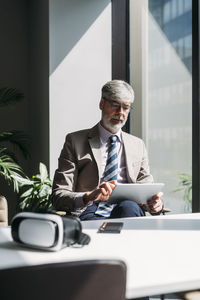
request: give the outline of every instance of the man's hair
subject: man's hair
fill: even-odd
[[[102,88],[102,98],[106,100],[110,99],[111,100],[127,102],[133,102],[134,100],[134,92],[131,86],[126,82],[122,80],[114,80],[107,82]]]

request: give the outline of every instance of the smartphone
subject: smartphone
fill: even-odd
[[[123,226],[123,222],[105,222],[99,227],[98,232],[99,233],[120,233]]]

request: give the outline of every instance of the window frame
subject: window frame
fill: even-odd
[[[118,79],[123,80],[130,83],[129,72],[129,16],[129,0],[112,0],[112,79]],[[128,116],[127,122],[123,128],[125,132],[130,132],[130,121]]]
[[[200,0],[193,0],[192,3],[192,188],[192,212],[200,212],[200,118],[199,120],[200,112],[200,78],[199,74],[200,68],[199,44],[200,36]]]

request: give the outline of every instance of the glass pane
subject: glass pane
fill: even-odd
[[[177,4],[178,4],[178,15],[182,15],[184,12],[184,0],[179,0]]]
[[[177,17],[177,1],[175,0],[176,1],[172,0],[174,1],[170,1],[171,7],[172,5],[171,11],[172,13],[172,17],[173,19]]]
[[[130,75],[131,83],[135,91],[135,108],[130,118],[131,126],[131,133],[140,137],[145,141],[148,150],[151,170],[155,182],[165,182],[165,207],[172,209],[173,213],[191,212],[191,194],[190,189],[191,185],[192,163],[192,0],[130,0]],[[175,191],[177,187],[184,188],[180,191]],[[184,183],[188,183],[185,187]]]
[[[170,21],[171,15],[170,10],[171,12],[170,7],[170,2],[166,2],[163,7],[163,22],[166,23]]]

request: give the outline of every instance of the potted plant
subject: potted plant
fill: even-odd
[[[19,185],[19,208],[24,211],[37,211],[42,208],[42,209],[46,209],[51,208],[50,196],[52,191],[52,182],[50,178],[49,177],[48,172],[46,167],[43,163],[39,163],[39,174],[34,175],[30,178],[26,177],[27,178],[18,177],[18,179],[16,174],[14,177]]]
[[[179,175],[178,173],[179,183],[179,184],[175,192],[180,191],[184,191],[184,195],[185,209],[186,212],[190,212],[191,211],[192,199],[192,176],[188,174],[184,173],[180,173]]]
[[[16,178],[19,178],[24,175],[22,168],[19,166],[17,158],[13,151],[7,147],[10,144],[17,146],[25,158],[29,157],[28,144],[28,139],[27,135],[20,131],[12,130],[14,131],[5,131],[0,134],[0,175],[4,177],[10,184],[12,182],[14,185],[14,191],[19,191],[18,182]],[[0,108],[2,108],[13,105],[19,102],[24,98],[24,94],[17,89],[13,88],[2,87],[4,88],[0,88]]]
[[[41,208],[51,208],[50,197],[51,192],[52,188],[52,183],[49,177],[48,172],[46,166],[42,163],[40,163],[39,168],[39,174],[33,175],[30,179],[25,175],[22,169],[18,164],[18,160],[15,153],[9,149],[8,150],[8,145],[11,144],[17,147],[21,152],[26,159],[30,156],[28,149],[29,147],[29,140],[28,136],[21,131],[11,130],[13,131],[7,131],[0,133],[0,174],[10,183],[14,183],[14,191],[19,194],[19,206],[20,210],[31,211],[36,211]],[[16,89],[3,87],[5,88],[0,88],[0,108],[13,105],[21,101],[24,97],[23,93]]]

